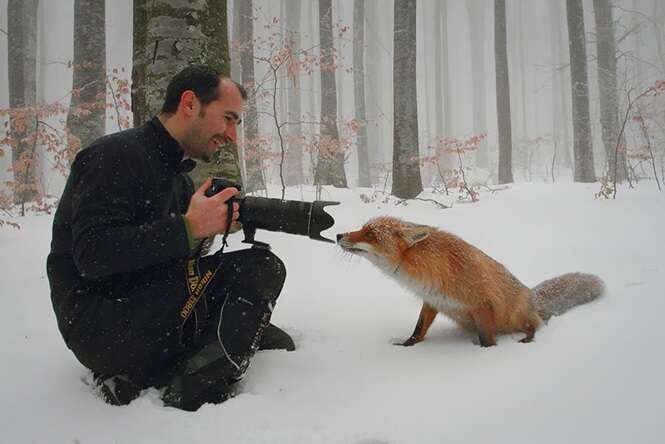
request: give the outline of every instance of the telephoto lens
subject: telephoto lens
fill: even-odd
[[[245,236],[245,242],[258,244],[260,243],[253,240],[256,229],[261,229],[307,236],[311,239],[334,243],[336,241],[322,237],[321,232],[331,227],[335,222],[333,217],[324,211],[324,207],[331,205],[338,205],[340,202],[330,201],[317,201],[309,202],[250,196],[231,199],[239,204],[239,221],[242,225]],[[241,191],[241,185],[219,177],[213,177],[212,186],[204,193],[209,197],[229,187],[234,187]]]
[[[323,210],[325,206],[339,204],[339,202],[325,201],[319,201],[309,202],[247,196],[243,199],[240,208],[240,220],[243,226],[248,225],[254,228],[308,236],[312,239],[334,243],[334,241],[323,237],[320,233],[333,225],[335,221],[331,216]]]

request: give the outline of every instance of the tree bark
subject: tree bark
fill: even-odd
[[[506,15],[505,0],[495,0],[495,53],[496,87],[499,147],[498,183],[503,184],[513,182],[512,167],[512,149],[510,91],[506,38]]]
[[[287,92],[287,112],[289,125],[286,127],[290,142],[287,150],[286,167],[286,185],[298,185],[304,183],[303,170],[303,150],[300,137],[302,136],[301,85],[300,73],[296,72],[294,76],[288,79]],[[298,51],[302,48],[302,43],[300,27],[301,4],[301,0],[284,0],[286,7],[286,32],[288,44],[292,45],[294,53]]]
[[[67,119],[69,152],[73,159],[74,154],[98,138],[105,134],[106,76],[105,14],[105,0],[75,0],[74,7],[74,47],[73,70],[73,87]]]
[[[417,7],[416,0],[394,0],[394,49],[393,72],[394,103],[393,110],[393,173],[392,194],[398,198],[409,199],[416,197],[423,190],[419,164],[418,119],[417,105],[416,56],[416,17]]]
[[[367,141],[367,128],[365,102],[365,68],[364,63],[365,41],[364,35],[365,29],[365,0],[354,0],[353,23],[353,64],[355,117],[359,125],[357,135],[358,165],[358,170],[359,178],[358,185],[361,187],[371,187],[369,160],[369,155]]]
[[[610,181],[614,183],[614,168],[615,160],[618,164],[616,180],[620,182],[625,180],[625,148],[620,150],[615,157],[616,146],[619,127],[618,106],[618,92],[614,25],[612,15],[612,8],[610,0],[594,0],[593,4],[596,26],[596,35],[600,112],[600,120],[602,132],[602,137],[608,163]]]
[[[141,125],[159,112],[163,103],[165,90],[173,75],[189,64],[201,63],[212,66],[225,75],[229,75],[230,67],[227,26],[227,13],[226,0],[134,0],[133,11],[134,24],[133,39],[132,106],[135,126]],[[216,160],[208,164],[199,162],[195,170],[190,173],[196,184],[201,184],[209,175],[219,175],[238,182],[242,181],[239,165],[239,158],[236,144],[227,144],[219,151]]]
[[[262,168],[262,161],[257,154],[257,143],[259,135],[257,106],[255,94],[256,90],[255,79],[253,43],[254,39],[253,34],[254,12],[252,0],[242,0],[235,4],[239,9],[239,43],[244,47],[240,55],[240,61],[241,81],[248,91],[248,97],[243,122],[243,131],[245,151],[246,183],[246,191],[251,192],[266,189]]]
[[[468,12],[471,41],[472,96],[473,108],[473,125],[475,134],[483,134],[487,133],[486,109],[486,92],[485,79],[486,75],[485,60],[485,27],[486,25],[485,0],[468,0],[466,4]],[[487,168],[488,164],[488,154],[486,138],[481,141],[476,151],[476,165],[481,168]]]
[[[590,121],[588,84],[586,56],[586,44],[582,0],[567,0],[567,16],[569,40],[573,112],[574,162],[574,182],[595,182],[595,178]]]
[[[383,165],[386,161],[382,148],[385,144],[379,122],[382,117],[380,97],[383,91],[382,74],[382,57],[383,51],[379,37],[377,28],[380,22],[379,18],[380,14],[378,0],[365,0],[366,36],[366,68],[367,78],[372,80],[366,86],[367,131],[369,158],[374,163],[370,163],[370,182],[375,183],[386,180],[382,175],[384,171]]]
[[[335,81],[335,63],[332,32],[332,9],[331,0],[319,0],[319,23],[321,62],[321,135],[324,147],[320,149],[315,175],[315,183],[321,185],[332,185],[336,187],[348,187],[344,168],[344,154],[339,147],[339,134],[337,124],[337,91]]]
[[[7,4],[8,34],[8,67],[9,105],[12,110],[9,121],[10,135],[11,139],[15,141],[12,151],[12,165],[14,176],[14,201],[19,204],[32,200],[36,197],[38,188],[36,170],[37,158],[34,151],[36,134],[36,116],[34,108],[36,104],[36,64],[37,18],[38,0],[9,0]]]

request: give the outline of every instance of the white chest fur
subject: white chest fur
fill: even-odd
[[[399,268],[395,270],[392,265],[382,260],[373,260],[374,264],[390,277],[397,280],[401,286],[418,297],[441,313],[451,313],[466,309],[463,304],[443,293],[429,284],[413,279],[408,275],[400,271]]]

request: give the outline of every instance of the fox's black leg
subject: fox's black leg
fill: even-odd
[[[526,335],[527,336],[519,341],[519,342],[524,343],[528,343],[533,341],[535,335],[536,327],[532,322],[526,322],[522,330]]]
[[[480,345],[483,347],[487,347],[496,345],[496,323],[494,309],[490,306],[488,307],[479,307],[470,311],[476,326],[479,335]]]
[[[412,336],[402,343],[398,343],[394,345],[410,346],[422,341],[437,314],[436,310],[427,304],[423,303],[419,317]]]

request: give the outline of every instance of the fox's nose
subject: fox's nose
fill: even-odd
[[[342,233],[336,235],[337,242],[338,242],[343,238],[344,234]]]

